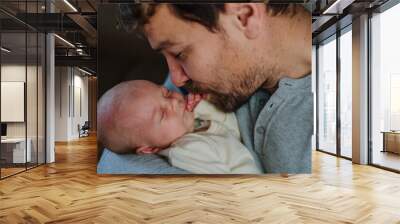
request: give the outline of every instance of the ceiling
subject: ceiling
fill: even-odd
[[[90,71],[96,71],[97,27],[97,12],[99,1],[93,0],[47,0],[47,5],[45,0],[0,0],[0,18],[2,34],[2,46],[13,50],[7,54],[2,53],[3,60],[14,61],[23,60],[25,56],[29,59],[35,57],[37,49],[36,39],[32,40],[38,33],[49,32],[53,32],[57,34],[55,41],[56,64],[87,67]],[[25,40],[25,30],[28,34]],[[44,47],[40,43],[39,48]],[[31,32],[35,34],[29,34]]]
[[[313,34],[313,44],[316,44],[327,38],[352,23],[353,18],[365,13],[372,12],[376,12],[376,9],[388,2],[390,0],[341,0],[331,1],[318,0],[316,2],[316,6],[313,12],[312,30]]]

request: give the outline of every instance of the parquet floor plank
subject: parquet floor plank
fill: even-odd
[[[0,181],[0,223],[119,223],[235,223],[381,223],[400,223],[400,175],[372,167],[353,164],[351,162],[318,152],[313,152],[313,173],[309,175],[292,175],[288,177],[277,175],[256,176],[252,175],[219,176],[189,175],[182,176],[110,175],[96,175],[96,140],[94,136],[77,141],[56,144],[56,163],[42,166]]]

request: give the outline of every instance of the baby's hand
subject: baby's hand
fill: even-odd
[[[189,93],[187,97],[187,99],[186,110],[191,111],[193,111],[195,107],[199,104],[200,101],[206,97],[206,94],[197,94]]]

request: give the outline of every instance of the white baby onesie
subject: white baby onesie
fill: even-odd
[[[195,117],[204,120],[210,120],[210,127],[206,130],[187,134],[180,138],[168,148],[158,153],[167,157],[170,163],[174,166],[188,171],[192,173],[201,174],[259,174],[263,172],[257,167],[254,159],[248,150],[240,141],[240,134],[236,118],[234,113],[224,113],[215,108],[213,105],[204,100],[199,103],[195,109]]]

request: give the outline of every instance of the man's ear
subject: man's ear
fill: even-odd
[[[160,148],[154,147],[144,146],[140,146],[142,147],[138,147],[136,150],[136,153],[139,154],[153,154],[158,152],[159,150],[160,152]]]
[[[229,14],[234,16],[234,23],[236,27],[243,31],[247,38],[253,39],[257,37],[260,33],[262,28],[262,24],[266,11],[265,4],[259,3],[225,3],[225,13]]]

